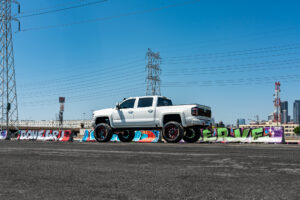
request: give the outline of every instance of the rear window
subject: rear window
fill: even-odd
[[[138,106],[139,108],[148,107],[152,107],[153,102],[153,98],[140,98],[139,101]]]
[[[173,105],[171,100],[164,98],[159,97],[158,100],[157,106],[159,107],[162,106],[172,106]]]

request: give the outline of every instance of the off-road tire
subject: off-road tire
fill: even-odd
[[[185,134],[183,138],[184,141],[188,143],[194,143],[198,141],[201,135],[201,133],[200,128],[194,127],[189,127],[191,128],[187,128],[185,132]]]
[[[97,125],[94,130],[94,135],[95,139],[99,142],[107,142],[111,140],[113,134],[113,130],[112,129],[108,124],[104,123],[101,123]]]
[[[184,130],[181,124],[177,122],[173,121],[171,121],[167,123],[163,126],[163,138],[164,138],[166,142],[171,143],[176,143],[180,141],[183,138],[184,134]]]
[[[135,135],[135,131],[130,130],[126,130],[124,131],[122,132],[124,133],[119,133],[118,136],[121,142],[130,142],[134,139]]]

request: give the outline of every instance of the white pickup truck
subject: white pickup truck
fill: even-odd
[[[121,141],[125,142],[129,142],[133,140],[135,130],[162,130],[162,135],[165,140],[170,143],[175,143],[183,139],[187,142],[196,142],[199,138],[201,134],[200,129],[210,126],[211,120],[211,109],[210,107],[197,104],[181,105],[173,106],[171,100],[165,97],[159,96],[144,96],[142,97],[132,97],[125,99],[114,108],[100,110],[93,112],[93,124],[95,131],[94,130],[95,137],[98,142],[105,142],[110,141],[113,133],[117,133]]]

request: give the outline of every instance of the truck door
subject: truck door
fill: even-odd
[[[135,125],[139,127],[155,127],[155,107],[153,97],[142,97],[144,98],[139,98],[137,106],[135,110],[134,117]]]
[[[128,127],[133,126],[134,120],[134,110],[133,110],[135,103],[136,99],[134,98],[132,99],[128,99],[124,101],[120,104],[120,109],[115,109],[112,114],[112,117],[114,126],[119,127]]]

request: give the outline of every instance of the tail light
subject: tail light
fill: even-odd
[[[198,108],[197,107],[193,107],[191,110],[191,114],[194,116],[198,116],[199,115],[198,110]]]

